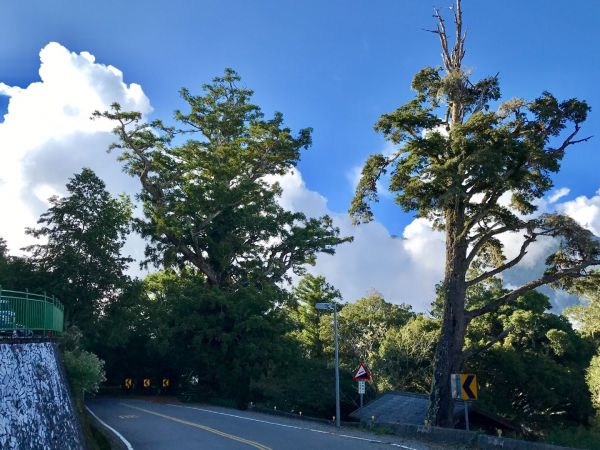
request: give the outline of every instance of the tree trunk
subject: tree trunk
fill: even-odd
[[[446,211],[446,267],[443,288],[444,306],[441,333],[435,355],[433,381],[430,397],[430,403],[427,418],[431,425],[450,427],[454,426],[453,413],[454,404],[451,393],[450,374],[460,372],[463,360],[462,355],[466,328],[465,311],[466,284],[465,279],[467,268],[466,260],[467,246],[465,239],[458,240],[457,236],[461,233],[464,225],[464,208],[461,201],[457,201],[457,207]]]

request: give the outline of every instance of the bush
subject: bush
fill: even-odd
[[[549,432],[544,440],[548,443],[556,445],[567,446],[577,448],[594,450],[600,448],[600,429],[596,426],[589,427],[579,426],[577,427],[571,427],[562,429],[556,428]]]
[[[75,397],[79,404],[82,400],[84,391],[90,393],[96,393],[101,382],[105,381],[104,362],[91,352],[80,350],[64,351],[64,363],[71,387]]]

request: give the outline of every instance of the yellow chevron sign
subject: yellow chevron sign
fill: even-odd
[[[451,381],[452,397],[456,399],[469,400],[478,400],[478,387],[476,374],[451,374]]]

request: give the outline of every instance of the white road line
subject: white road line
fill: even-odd
[[[116,430],[105,422],[100,419],[96,414],[94,414],[92,410],[86,405],[87,406],[85,406],[88,412],[104,426],[114,433],[124,444],[127,448],[127,450],[134,450],[134,449],[127,439]]]
[[[336,435],[347,438],[365,441],[367,442],[376,443],[385,444],[385,442],[370,438],[364,438],[350,435],[340,434],[336,434]]]
[[[164,404],[170,406],[191,409],[213,414],[218,415],[226,416],[239,419],[273,425],[285,428],[289,428],[337,436],[352,439],[365,441],[373,443],[384,444],[402,448],[408,450],[419,450],[411,447],[399,444],[372,439],[342,434],[321,430],[304,427],[285,424],[264,420],[247,417],[229,413],[220,412],[202,408],[172,404]]]

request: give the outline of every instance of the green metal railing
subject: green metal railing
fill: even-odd
[[[50,332],[53,334],[61,334],[63,331],[64,319],[64,307],[58,300],[45,294],[36,294],[28,292],[14,291],[0,288],[0,333],[6,334],[11,333],[25,336],[40,332],[46,335]]]

